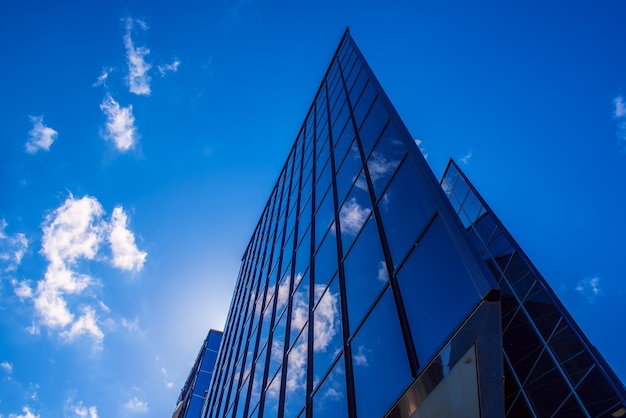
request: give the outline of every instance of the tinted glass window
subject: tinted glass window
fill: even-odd
[[[288,355],[288,363],[287,376],[285,384],[286,390],[285,395],[284,417],[296,416],[305,404],[306,388],[307,360],[307,349],[308,333],[306,327],[298,338]]]
[[[404,303],[420,365],[425,365],[468,315],[481,299],[468,272],[441,218],[437,217],[398,274],[398,280],[405,303]]]
[[[352,345],[352,358],[353,362],[357,413],[358,417],[382,417],[411,381],[412,379],[396,309],[390,289],[388,288],[355,336]]]
[[[330,281],[337,270],[338,264],[337,251],[336,238],[334,233],[328,233],[315,256],[315,260],[314,281],[315,285],[322,285],[326,286]]]
[[[406,147],[393,126],[394,125],[388,124],[381,136],[380,140],[371,154],[368,159],[367,164],[377,199],[382,194],[394,172],[400,164],[406,152]],[[363,127],[362,131],[369,128],[370,119],[368,118]],[[364,134],[361,138],[362,143],[371,136]],[[369,116],[374,118],[374,115]]]
[[[344,261],[345,280],[347,297],[348,317],[351,331],[355,330],[367,311],[389,279],[376,226],[375,219],[371,217]]]
[[[315,286],[315,300],[319,300],[313,314],[313,342],[314,358],[313,362],[314,366],[314,388],[326,373],[331,363],[341,351],[343,347],[343,343],[341,329],[341,314],[339,289],[338,280],[335,278],[327,288],[321,284]]]
[[[304,327],[308,320],[309,296],[309,276],[307,273],[302,279],[298,287],[292,297],[291,325],[290,326],[291,331],[290,334],[290,345],[294,341],[298,334]]]
[[[356,141],[354,141],[351,146],[347,155],[340,168],[336,178],[337,192],[339,202],[343,202],[348,191],[359,174],[362,167],[360,155]],[[366,186],[364,190],[367,190]]]
[[[345,370],[342,356],[337,362],[327,377],[322,383],[313,398],[313,412],[314,416],[327,417],[347,417],[347,404],[346,391]]]
[[[425,191],[420,183],[415,181],[416,175],[416,169],[409,160],[405,160],[385,193],[380,200],[378,204],[394,264],[397,267],[436,211],[428,199]]]
[[[363,225],[372,211],[371,206],[371,201],[367,192],[367,186],[363,183],[366,181],[359,182],[359,178],[352,189],[349,195],[343,204],[339,212],[341,234],[344,253],[347,252],[354,239],[360,231]]]

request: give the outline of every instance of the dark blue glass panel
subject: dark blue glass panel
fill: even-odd
[[[361,128],[366,116],[372,107],[374,101],[379,101],[376,92],[370,82],[365,88],[359,100],[354,108],[354,119],[357,127]]]
[[[301,242],[296,254],[296,275],[302,274],[306,271],[310,264],[310,257],[311,259],[310,250],[310,227],[301,241]]]
[[[301,280],[292,297],[292,304],[290,332],[290,343],[291,345],[308,320],[309,296],[309,287],[310,283],[309,274],[307,273]]]
[[[348,251],[354,239],[360,231],[365,222],[372,211],[370,198],[367,189],[367,185],[361,176],[355,183],[351,190],[349,195],[343,204],[339,212],[339,221],[344,252]]]
[[[341,313],[339,287],[337,278],[335,278],[326,290],[323,285],[315,285],[315,300],[320,299],[313,313],[313,342],[314,358],[313,362],[314,366],[314,388],[324,376],[332,362],[342,350],[343,346],[341,327]]]
[[[200,411],[202,407],[203,399],[204,398],[200,398],[193,396],[190,400],[187,411],[186,416],[193,417],[197,417],[200,415]]]
[[[270,356],[269,373],[270,377],[278,368],[282,364],[284,352],[284,345],[286,322],[286,311],[279,320],[277,327],[274,330],[272,343],[270,351]]]
[[[196,383],[194,387],[193,394],[202,397],[204,396],[204,392],[208,389],[210,382],[211,377],[211,373],[201,371],[197,374]]]
[[[320,177],[316,186],[316,200],[315,204],[318,211],[321,204],[324,203],[324,197],[329,189],[331,185],[331,164],[330,159],[323,168]],[[314,220],[317,224],[318,219]],[[330,225],[328,223],[326,226]]]
[[[408,360],[395,305],[390,287],[383,295],[353,339],[352,344],[352,356],[354,375],[357,414],[360,418],[375,417],[382,417],[406,388],[412,380]]]
[[[326,286],[330,281],[337,270],[338,264],[336,238],[333,230],[326,235],[326,236],[315,256],[315,260],[314,281],[315,285],[322,285]]]
[[[338,171],[336,178],[338,201],[343,202],[350,188],[361,171],[362,165],[357,143],[354,141],[351,145],[344,161]],[[364,190],[367,190],[366,183],[365,186]]]
[[[344,263],[348,317],[351,333],[354,331],[389,279],[375,220],[372,216],[346,257]]]
[[[281,378],[281,369],[279,369],[275,375],[271,375],[270,380],[266,389],[265,403],[264,408],[264,417],[278,417],[278,406],[280,394]]]
[[[215,351],[218,351],[222,337],[222,333],[220,333],[210,332],[208,336],[208,341],[207,345],[208,349]]]
[[[369,157],[367,164],[369,172],[377,199],[382,194],[394,172],[400,164],[407,150],[405,145],[392,124],[388,124],[382,134],[380,139],[375,148]],[[379,128],[375,126],[380,121],[374,121],[374,114],[370,114],[361,131],[363,132],[371,128],[377,133]],[[365,149],[366,147],[365,142],[366,138],[372,138],[379,133],[363,135],[360,137]]]
[[[434,214],[435,210],[420,182],[415,181],[417,175],[416,170],[411,161],[406,159],[401,165],[387,190],[378,203],[395,269],[403,259],[407,252],[413,245],[418,237]]]
[[[346,153],[353,144],[353,141],[355,137],[354,131],[352,123],[348,122],[345,126],[343,130],[338,138],[334,138],[335,140],[334,144],[335,144],[334,152],[335,160],[336,167],[338,167],[345,157]],[[358,152],[358,148],[356,145],[354,148],[356,152]]]
[[[347,409],[346,381],[343,355],[336,363],[333,368],[314,395],[313,400],[313,412],[314,416],[325,417],[339,418],[348,416]]]
[[[420,365],[425,365],[443,345],[481,299],[467,270],[441,218],[437,217],[398,274],[398,280]]]
[[[332,193],[329,190],[323,198],[320,207],[315,215],[315,243],[316,241],[315,249],[317,249],[321,241],[325,235],[329,227],[334,224],[334,205]]]
[[[206,349],[202,360],[201,369],[205,371],[210,372],[213,370],[217,356],[217,352],[213,351],[206,351]]]
[[[354,71],[350,74],[350,78],[346,80],[346,84],[350,93],[350,98],[353,106],[355,105],[357,100],[360,96],[366,84],[369,80],[367,73],[364,69],[361,68],[360,71]],[[356,78],[352,79],[353,74]]]
[[[260,396],[262,387],[262,383],[265,365],[266,353],[265,349],[263,349],[255,365],[254,370],[252,385],[249,404],[254,407],[259,400]]]
[[[295,417],[305,404],[306,392],[306,387],[308,340],[307,326],[299,336],[288,355],[287,370],[287,375],[285,385],[285,396],[284,417]]]

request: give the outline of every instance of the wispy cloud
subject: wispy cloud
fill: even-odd
[[[25,146],[28,153],[33,154],[40,150],[49,151],[51,145],[56,139],[58,135],[57,131],[43,124],[43,116],[28,116],[33,124],[33,128],[29,132],[29,137]]]
[[[0,368],[4,370],[6,373],[11,374],[13,371],[13,364],[7,361],[5,361],[0,363]]]
[[[46,216],[42,225],[43,236],[41,252],[49,263],[43,277],[33,290],[26,281],[14,283],[15,292],[22,299],[32,299],[39,321],[31,327],[38,332],[39,324],[59,331],[59,335],[65,342],[72,342],[83,335],[94,342],[94,348],[100,348],[104,337],[97,311],[106,314],[110,311],[102,302],[89,299],[89,303],[78,304],[78,308],[69,307],[67,295],[74,295],[72,302],[87,289],[98,281],[87,274],[78,271],[78,266],[87,261],[107,258],[99,251],[103,243],[111,242],[111,236],[119,227],[122,220],[125,236],[125,240],[134,244],[134,236],[127,228],[128,220],[121,207],[116,207],[111,222],[104,220],[104,209],[95,197],[85,196],[77,199],[70,194],[63,204]],[[143,265],[134,260],[133,271],[139,271]],[[115,267],[120,268],[115,261],[116,257],[112,248],[113,258],[110,263]],[[132,248],[145,259],[147,253]],[[80,312],[77,318],[76,309]]]
[[[473,152],[469,151],[464,156],[460,158],[460,161],[465,165],[467,165],[472,157],[472,153]]]
[[[101,74],[93,84],[94,87],[99,86],[106,86],[108,78],[113,69],[109,67],[105,67],[104,69],[103,67]]]
[[[18,415],[14,414],[9,414],[9,418],[40,418],[40,415],[38,414],[33,413],[28,407],[23,407],[22,410],[23,414]]]
[[[177,72],[180,64],[180,60],[176,59],[174,59],[171,63],[167,64],[159,65],[157,67],[159,72],[162,77],[166,75],[170,72]]]
[[[116,207],[113,211],[110,226],[109,241],[111,246],[113,257],[113,265],[121,269],[131,271],[137,271],[141,270],[146,259],[147,253],[139,250],[135,243],[135,238],[132,232],[127,228],[128,224],[127,216],[122,207]]]
[[[622,96],[617,96],[613,101],[614,107],[613,116],[616,121],[617,125],[617,129],[618,143],[622,151],[626,151],[626,104]]]
[[[24,233],[16,233],[12,235],[6,233],[5,231],[8,224],[5,219],[0,219],[0,271],[15,271],[20,264],[25,253],[28,247],[28,241]]]
[[[340,211],[340,222],[342,231],[354,237],[359,232],[361,227],[367,218],[371,211],[371,209],[360,206],[354,197],[345,203]]]
[[[600,287],[600,282],[601,280],[599,276],[594,276],[592,277],[588,277],[580,280],[575,289],[591,304],[593,304],[598,296],[601,295],[602,291]]]
[[[133,27],[138,26],[145,32],[148,28],[147,24],[141,20],[129,18],[125,20],[126,26],[126,31],[124,37],[124,43],[126,51],[127,62],[129,71],[127,79],[130,92],[139,95],[150,95],[151,92],[149,71],[153,66],[146,61],[145,57],[150,53],[150,49],[143,47],[139,47],[135,46],[132,37]]]
[[[104,113],[107,119],[105,127],[106,128],[102,135],[105,140],[109,140],[113,142],[118,150],[123,152],[127,151],[134,146],[137,140],[137,134],[135,124],[135,119],[132,113],[132,105],[125,107],[119,105],[108,92],[102,101],[100,108]]]
[[[92,406],[88,407],[84,405],[82,401],[79,401],[75,403],[73,397],[71,397],[66,401],[65,406],[65,418],[98,418],[98,412],[96,406]]]
[[[124,408],[131,412],[135,414],[143,414],[147,413],[149,409],[148,407],[148,403],[144,401],[139,400],[137,397],[134,397],[130,399],[125,403]]]

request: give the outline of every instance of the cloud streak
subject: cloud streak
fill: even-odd
[[[626,104],[622,96],[617,96],[613,101],[614,106],[613,117],[616,121],[617,127],[618,145],[622,151],[626,151]]]
[[[146,56],[150,53],[150,49],[143,47],[136,47],[132,39],[132,32],[135,25],[139,26],[144,31],[148,29],[147,25],[143,21],[136,19],[126,18],[126,31],[124,37],[124,44],[126,51],[128,70],[127,82],[129,87],[129,91],[137,95],[149,96],[151,92],[149,71],[153,66],[145,60]]]
[[[157,68],[161,76],[163,77],[168,74],[166,73],[173,72],[177,72],[180,64],[180,60],[176,59],[175,59],[169,64],[158,65]]]
[[[8,224],[5,219],[0,219],[0,271],[8,272],[15,271],[21,263],[22,259],[25,254],[28,247],[28,241],[24,233],[17,233],[9,236],[5,231]]]
[[[117,149],[122,152],[126,152],[136,144],[138,138],[135,125],[135,119],[132,113],[132,105],[125,107],[119,105],[108,92],[102,101],[100,108],[107,118],[105,126],[105,130],[102,135],[105,140],[112,141]]]
[[[57,131],[43,124],[43,116],[28,116],[33,124],[33,128],[29,132],[29,137],[25,146],[27,153],[34,154],[40,150],[49,151],[51,145],[56,139],[58,135]]]

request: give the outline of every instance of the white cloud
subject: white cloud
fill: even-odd
[[[619,118],[626,117],[626,105],[624,102],[624,98],[621,96],[617,96],[614,100],[615,109],[614,110],[614,117]]]
[[[96,82],[94,82],[92,86],[96,87],[97,86],[106,86],[106,82],[110,74],[113,70],[112,68],[103,68],[103,69],[100,75],[97,79]]]
[[[79,262],[106,258],[99,254],[101,245],[106,242],[113,242],[111,235],[121,226],[124,230],[126,240],[134,244],[134,236],[126,227],[127,219],[121,208],[117,207],[117,217],[113,216],[110,225],[104,218],[104,210],[96,198],[88,196],[76,198],[70,194],[63,204],[46,216],[42,225],[43,235],[41,252],[49,262],[43,279],[37,283],[34,289],[25,281],[12,281],[16,294],[23,299],[32,299],[40,322],[27,329],[33,334],[39,334],[39,324],[59,331],[59,335],[65,342],[72,342],[84,335],[92,340],[95,348],[100,348],[104,337],[100,321],[96,314],[96,307],[106,314],[111,310],[101,301],[90,299],[88,304],[83,303],[78,307],[81,313],[78,319],[68,304],[68,295],[74,295],[71,301],[76,301],[78,296],[97,281],[88,275],[76,271]],[[112,243],[113,267],[119,267],[120,262],[114,262],[120,252]],[[139,271],[144,263],[132,265],[134,271]],[[134,248],[144,259],[147,254]],[[106,320],[101,323],[106,326]]]
[[[465,165],[467,165],[469,162],[472,156],[472,152],[470,150],[469,152],[464,155],[464,156],[460,158],[460,161]]]
[[[25,253],[28,247],[28,241],[24,233],[16,233],[12,235],[7,234],[5,231],[8,224],[5,219],[0,219],[0,271],[15,271],[20,264]]]
[[[13,364],[7,361],[5,361],[0,363],[0,368],[4,370],[9,374],[11,374],[13,371]]]
[[[135,119],[132,113],[132,105],[125,107],[119,105],[108,92],[102,101],[100,108],[104,113],[107,119],[106,124],[106,129],[102,136],[105,140],[109,140],[113,142],[118,150],[123,152],[128,150],[133,147],[137,140],[137,134],[135,124]]]
[[[9,414],[9,418],[38,418],[41,416],[37,414],[35,414],[27,407],[23,407],[22,410],[23,414],[18,415],[14,414]]]
[[[92,406],[88,407],[84,405],[82,401],[75,403],[74,402],[72,397],[66,401],[65,406],[65,418],[98,418],[98,414],[96,406]]]
[[[125,408],[133,413],[138,414],[143,414],[148,412],[148,403],[144,401],[139,400],[137,397],[133,397],[133,398],[128,400],[125,404],[124,406]]]
[[[594,303],[596,298],[601,295],[602,291],[600,287],[600,277],[594,276],[580,280],[575,289],[591,304]]]
[[[83,315],[79,317],[79,319],[74,322],[69,330],[64,331],[60,334],[62,338],[69,342],[72,342],[82,335],[90,336],[94,340],[95,348],[100,348],[104,338],[104,334],[98,325],[98,320],[92,307],[85,307],[83,310]]]
[[[135,238],[132,232],[127,229],[128,221],[127,216],[122,207],[119,206],[114,208],[112,215],[110,227],[109,238],[113,256],[113,265],[123,270],[132,271],[137,271],[141,270],[146,259],[147,253],[139,250],[135,243]]]
[[[353,358],[356,365],[359,366],[368,366],[368,362],[366,354],[366,348],[362,345],[358,347],[357,352],[356,354],[353,354]]]
[[[617,124],[617,128],[618,144],[623,151],[626,151],[626,104],[622,96],[617,96],[613,101],[614,105],[614,109],[613,116],[616,120]]]
[[[353,197],[343,205],[340,211],[340,222],[342,231],[350,235],[355,236],[360,230],[367,217],[371,211],[371,209],[362,207],[357,203],[356,198]]]
[[[33,128],[29,132],[29,137],[25,146],[27,152],[33,154],[40,150],[49,151],[49,148],[56,139],[58,135],[57,131],[43,124],[43,116],[28,116],[33,124]]]
[[[166,75],[169,72],[177,72],[180,64],[180,60],[176,59],[174,59],[170,64],[158,65],[157,67],[162,77]]]
[[[130,92],[139,95],[150,95],[151,91],[150,86],[150,77],[148,73],[152,67],[151,63],[146,62],[145,58],[151,51],[145,47],[136,47],[133,42],[131,35],[135,22],[144,31],[148,29],[147,25],[143,21],[136,19],[126,18],[126,32],[124,36],[124,43],[126,50],[127,61],[129,72],[127,79]]]
[[[388,271],[387,272],[386,262],[383,260],[381,260],[378,266],[377,279],[385,283],[389,280]]]

